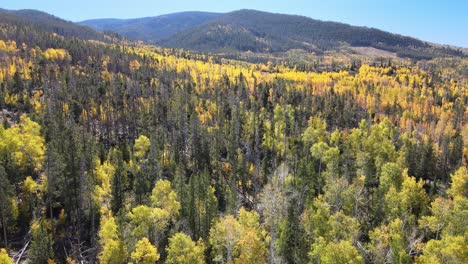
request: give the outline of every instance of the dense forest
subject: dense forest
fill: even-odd
[[[123,40],[69,25],[50,28],[1,15],[0,27],[0,263],[282,263],[468,263],[468,60],[460,57],[441,57],[430,60],[394,61],[388,59],[360,61],[335,61],[319,72],[313,67],[288,63],[253,63],[175,49],[166,49]]]

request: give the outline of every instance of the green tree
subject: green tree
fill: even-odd
[[[409,177],[406,173],[403,176],[403,181],[399,192],[395,187],[391,187],[385,196],[386,206],[385,208],[387,217],[390,219],[398,218],[400,217],[412,223],[419,217],[425,213],[427,209],[429,199],[423,187],[424,183],[422,180],[418,181],[413,177]]]
[[[137,238],[140,238],[144,236],[150,237],[152,240],[156,241],[156,236],[162,232],[166,229],[169,223],[170,218],[170,214],[165,210],[158,208],[152,208],[144,205],[140,205],[132,209],[132,210],[128,215],[132,229],[132,235]]]
[[[451,180],[451,184],[450,189],[446,192],[450,195],[455,199],[460,199],[468,197],[468,170],[466,167],[462,166],[452,175]]]
[[[122,156],[122,152],[119,150],[114,150],[113,154],[116,164],[114,176],[112,178],[112,198],[111,207],[114,214],[117,214],[123,206],[125,198],[126,193],[127,177],[127,169]]]
[[[232,215],[228,215],[218,220],[212,227],[210,231],[210,236],[209,240],[211,247],[212,251],[213,261],[217,263],[227,263],[232,261],[233,256],[234,248],[237,242],[241,237],[243,232],[242,227],[236,219]]]
[[[409,255],[406,251],[407,246],[407,239],[405,236],[403,228],[403,223],[400,219],[396,219],[387,225],[381,226],[370,232],[371,244],[371,249],[374,255],[374,261],[377,263],[411,263],[411,259]]]
[[[167,253],[167,258],[166,263],[171,264],[201,264],[205,263],[205,254],[204,256],[205,247],[202,241],[195,242],[189,237],[183,233],[177,233],[169,239],[169,243],[166,249]]]
[[[7,234],[9,223],[12,220],[16,218],[17,214],[17,210],[14,195],[14,188],[10,183],[7,176],[5,171],[2,165],[0,165],[0,210],[1,224],[3,232],[2,231],[3,241],[6,248],[8,244]]]
[[[171,183],[167,180],[159,180],[156,184],[152,191],[151,200],[153,208],[160,208],[165,211],[169,214],[169,218],[172,222],[179,216],[181,205],[178,199],[177,194],[171,187]]]
[[[50,233],[50,222],[42,219],[33,221],[31,226],[32,236],[31,246],[29,250],[28,258],[31,263],[46,264],[51,260],[53,260],[54,256],[53,245],[54,243],[52,235]]]
[[[237,220],[231,215],[226,216],[218,220],[210,230],[210,237],[209,239],[212,251],[213,261],[217,263],[229,263],[233,261],[236,263],[256,263],[265,261],[267,250],[267,245],[269,242],[269,238],[263,230],[261,230],[259,223],[259,215],[255,212],[250,212],[242,208],[239,211],[239,215]]]
[[[456,172],[451,175],[451,186],[447,192],[450,196],[447,198],[438,197],[431,205],[431,215],[422,217],[419,222],[420,226],[428,228],[431,232],[435,233],[435,239],[431,239],[427,243],[422,245],[422,255],[416,259],[416,263],[466,263],[468,260],[468,247],[466,241],[466,234],[468,234],[468,227],[465,223],[468,216],[468,195],[465,188],[468,184],[468,175],[466,167],[461,167]]]
[[[281,231],[280,236],[278,242],[280,253],[283,257],[286,263],[305,263],[307,259],[307,252],[308,250],[305,235],[305,231],[303,226],[300,222],[300,216],[298,212],[298,205],[296,199],[292,199],[288,207],[288,212],[287,217],[284,221],[281,227]]]
[[[151,142],[149,138],[144,135],[140,135],[135,141],[134,150],[135,156],[139,159],[143,159],[149,150],[151,146]]]
[[[362,263],[362,258],[359,254],[358,250],[353,246],[351,242],[344,240],[337,242],[331,242],[327,243],[324,238],[320,237],[312,246],[312,249],[309,255],[311,259],[310,263],[331,264],[340,263],[353,264],[357,264]]]
[[[427,264],[445,263],[462,264],[468,262],[468,248],[466,240],[466,236],[451,236],[447,235],[449,236],[445,236],[440,240],[431,240],[424,246],[423,250],[422,255],[416,258],[416,263]]]

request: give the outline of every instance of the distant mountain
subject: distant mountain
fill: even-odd
[[[391,53],[398,56],[419,59],[429,59],[439,56],[467,56],[463,50],[425,42],[414,38],[386,32],[373,28],[353,26],[341,23],[321,21],[302,16],[278,14],[251,10],[241,10],[223,14],[219,13],[197,12],[184,12],[152,17],[132,19],[99,19],[83,21],[78,24],[73,23],[43,12],[34,10],[19,10],[15,11],[0,9],[0,38],[7,39],[14,39],[18,42],[33,43],[36,34],[42,34],[46,32],[54,33],[66,37],[72,37],[88,40],[110,41],[117,36],[110,33],[114,32],[133,40],[140,40],[165,47],[189,49],[204,52],[231,54],[248,51],[256,53],[281,53],[291,50],[300,49],[319,54],[324,51],[339,50],[343,47],[368,47]],[[15,27],[15,30],[1,30],[3,27]],[[47,39],[41,38],[44,43],[40,44],[45,47]]]
[[[109,30],[114,31],[125,37],[135,40],[142,40],[148,43],[154,44],[164,38],[169,37],[176,33],[192,28],[222,15],[224,15],[219,13],[199,12],[181,12],[153,17],[149,17],[133,19],[96,19],[79,22],[79,24],[88,26],[100,31]]]
[[[215,18],[205,23],[180,32],[157,43],[163,46],[190,49],[202,51],[240,51],[267,52],[280,52],[292,49],[303,49],[313,51],[334,49],[343,45],[348,45],[360,47],[371,47],[396,53],[402,56],[415,57],[431,57],[437,55],[460,55],[458,51],[445,48],[439,48],[417,39],[387,32],[373,28],[352,26],[347,24],[321,21],[302,16],[277,14],[251,10],[238,10]]]
[[[278,14],[251,10],[240,10],[224,14],[199,12],[190,12],[178,13],[155,17],[122,20],[116,19],[103,19],[83,21],[79,24],[87,25],[98,30],[111,30],[131,39],[144,41],[166,47],[188,49],[205,52],[240,52],[249,51],[261,53],[282,52],[294,49],[319,52],[327,50],[334,50],[344,46],[370,47],[394,53],[401,57],[409,57],[419,59],[429,59],[436,56],[463,56],[462,52],[458,50],[435,45],[413,38],[387,32],[373,28],[353,26],[341,23],[321,21],[302,16]]]
[[[13,26],[17,28],[15,36],[8,36],[4,35],[14,31],[7,30],[0,31],[0,35],[6,39],[15,39],[27,43],[34,37],[34,33],[27,29],[33,29],[45,32],[53,33],[67,37],[74,37],[82,39],[106,41],[105,35],[86,26],[78,25],[72,22],[64,20],[44,12],[33,10],[10,10],[0,9],[0,29],[3,27],[11,27]]]

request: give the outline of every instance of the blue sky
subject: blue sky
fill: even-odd
[[[317,19],[342,22],[354,25],[373,27],[392,32],[415,37],[428,41],[459,46],[468,48],[468,0],[353,0],[224,0],[94,0],[0,0],[0,8],[13,9],[38,9],[72,21],[78,21],[96,18],[130,18],[151,16],[184,11],[201,11],[226,12],[246,8],[281,13],[302,15]]]

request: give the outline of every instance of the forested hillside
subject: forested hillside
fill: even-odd
[[[221,15],[220,13],[198,12],[180,12],[182,13],[177,13],[152,17],[129,19],[96,19],[79,22],[79,24],[89,26],[100,31],[113,31],[133,40],[140,40],[154,44],[161,39],[166,38],[176,33],[204,23]]]
[[[257,53],[282,53],[292,50],[299,49],[320,54],[327,51],[341,52],[349,47],[370,47],[393,53],[399,57],[416,59],[417,60],[448,56],[464,56],[460,49],[433,45],[414,38],[386,32],[373,28],[353,26],[341,23],[317,20],[302,16],[288,15],[264,12],[253,10],[239,10],[223,14],[200,12],[186,12],[146,18],[121,20],[122,19],[99,19],[80,22],[80,24],[87,25],[99,30],[111,30],[131,39],[172,48],[182,48],[197,51],[229,54],[247,51]]]
[[[123,41],[96,32],[98,40],[75,34],[63,37],[55,29],[2,16],[0,20],[0,211],[0,263],[217,263],[468,263],[468,59],[444,57],[416,62],[381,60],[360,63],[345,60],[329,63],[327,72],[281,63],[256,64]]]
[[[35,36],[35,29],[41,30],[41,32],[45,31],[49,33],[54,33],[69,38],[74,37],[89,40],[95,40],[106,41],[105,36],[85,26],[81,26],[40,11],[34,10],[6,10],[0,8],[0,23],[3,29],[1,33],[5,39],[15,38],[23,42],[37,42],[44,41],[45,36]]]

